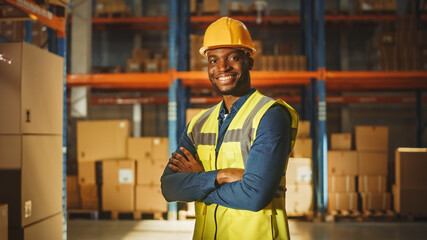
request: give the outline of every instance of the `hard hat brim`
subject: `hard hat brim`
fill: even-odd
[[[234,45],[218,45],[206,47],[201,47],[199,51],[199,52],[203,57],[207,58],[207,52],[210,50],[221,48],[234,48],[243,50],[249,52],[251,57],[255,54],[256,50],[257,49],[253,46],[251,46],[236,44],[232,44]]]

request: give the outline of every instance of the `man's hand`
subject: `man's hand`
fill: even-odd
[[[229,168],[225,168],[227,169],[222,169],[217,173],[216,180],[219,185],[221,185],[225,183],[228,183],[241,180],[243,176],[244,170],[245,169]]]
[[[170,163],[173,163],[168,165],[171,169],[177,172],[188,172],[186,173],[195,172],[199,172],[204,171],[204,169],[201,163],[200,163],[198,155],[196,153],[196,160],[193,156],[188,150],[182,147],[180,149],[184,154],[187,158],[187,159],[181,155],[177,153],[176,152],[172,153],[172,157],[169,160]]]

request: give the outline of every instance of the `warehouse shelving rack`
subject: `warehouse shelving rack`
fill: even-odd
[[[63,105],[63,152],[63,167],[62,171],[63,175],[63,203],[62,207],[63,211],[63,239],[67,239],[67,217],[66,213],[67,209],[66,182],[66,157],[67,153],[66,130],[66,73],[67,60],[66,55],[66,19],[62,17],[58,17],[48,10],[42,8],[31,0],[4,0],[2,1],[20,10],[29,16],[23,20],[27,20],[26,21],[25,32],[25,41],[31,44],[32,21],[37,21],[43,24],[53,31],[48,31],[49,46],[48,47],[49,51],[58,55],[64,58],[63,84],[64,82],[63,93],[64,98]],[[55,36],[56,33],[56,49],[53,49],[52,43]],[[17,19],[9,19],[13,21]],[[18,19],[19,21],[24,19]]]
[[[367,23],[386,21],[393,21],[397,19],[396,14],[343,15],[324,15],[324,0],[300,0],[301,6],[300,15],[272,16],[263,16],[261,27],[272,26],[280,26],[288,24],[301,24],[305,45],[303,53],[308,57],[308,71],[302,72],[283,72],[251,71],[252,86],[259,88],[272,88],[280,86],[300,86],[307,91],[307,111],[305,109],[306,98],[286,98],[292,102],[301,102],[303,109],[307,114],[306,118],[312,122],[314,179],[320,179],[315,181],[317,205],[319,212],[323,214],[326,212],[327,198],[327,170],[326,111],[327,103],[351,103],[370,102],[393,103],[401,102],[408,103],[416,103],[418,128],[421,133],[421,104],[427,100],[422,97],[421,90],[427,89],[427,72],[423,71],[411,72],[372,72],[328,71],[325,67],[325,45],[324,34],[325,22]],[[169,90],[168,109],[170,150],[176,149],[178,132],[183,126],[184,111],[189,101],[201,103],[211,103],[218,102],[219,98],[190,97],[185,87],[200,88],[211,87],[205,72],[191,72],[184,69],[185,54],[182,50],[188,48],[188,35],[190,28],[203,28],[221,16],[190,16],[187,0],[169,0],[169,16],[162,17],[100,18],[93,18],[94,29],[103,30],[110,26],[125,26],[132,30],[157,29],[169,29],[169,73],[88,74],[82,75],[67,75],[67,87],[82,86],[87,86],[95,88],[112,88]],[[416,91],[415,97],[336,97],[326,97],[326,90],[336,91],[383,90],[405,90]],[[92,103],[166,103],[167,99],[163,98],[152,98],[106,99],[92,99]],[[234,16],[232,17],[255,26],[257,16]],[[169,204],[170,218],[176,219],[176,205]],[[418,17],[423,21],[427,21],[427,15],[420,16],[418,12]]]

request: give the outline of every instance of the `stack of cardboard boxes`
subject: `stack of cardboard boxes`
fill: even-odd
[[[419,31],[416,18],[399,17],[396,22],[392,24],[383,22],[377,30],[373,38],[368,45],[369,65],[369,69],[374,70],[399,71],[427,70],[427,31]]]
[[[135,210],[148,213],[155,213],[167,211],[167,204],[161,193],[160,180],[162,174],[166,166],[169,154],[169,146],[167,138],[128,138],[128,157],[136,162],[136,201]]]
[[[208,68],[207,62],[208,64],[207,59],[200,55],[199,50],[203,45],[203,36],[201,35],[197,35],[193,34],[191,35],[190,36],[190,70],[193,71],[207,71],[207,66]]]
[[[297,139],[292,154],[293,157],[289,158],[286,173],[286,208],[288,216],[305,216],[311,214],[313,210],[313,195],[312,172],[312,142],[310,136],[310,121],[300,121],[298,126]]]
[[[0,240],[8,240],[8,206],[9,205],[0,203]]]
[[[19,240],[40,239],[62,239],[62,181],[62,161],[63,157],[62,138],[63,68],[63,59],[35,46],[24,43],[0,43],[0,49],[13,59],[11,64],[0,64],[0,193],[0,202],[8,204],[9,218],[8,222],[9,230],[9,239]]]
[[[387,155],[388,147],[388,128],[384,126],[355,126],[355,143],[356,151],[352,150],[352,138],[351,134],[331,134],[331,149],[328,153],[328,189],[329,195],[328,208],[329,214],[339,210],[365,211],[376,210],[386,210],[390,209],[390,194],[386,192],[387,183],[388,165]]]
[[[152,73],[164,73],[168,72],[168,55],[166,51],[154,52],[148,49],[134,49],[132,52],[132,58],[127,60],[126,67],[126,72],[131,73],[137,73],[141,72]]]
[[[190,11],[192,15],[198,15],[203,14],[210,15],[219,14],[220,10],[220,0],[191,0],[190,3]]]
[[[409,217],[427,217],[427,207],[425,203],[427,202],[427,175],[425,174],[427,170],[427,148],[398,148],[395,152],[395,184],[392,189],[393,194],[394,210],[404,216]]]
[[[388,127],[382,126],[355,126],[355,145],[358,156],[358,188],[361,198],[361,211],[374,210],[389,210],[391,202],[390,193],[386,192],[387,183],[388,165]]]
[[[160,192],[160,179],[169,155],[167,138],[148,137],[142,138],[130,138],[130,123],[126,120],[110,120],[106,121],[80,121],[77,126],[78,166],[78,174],[81,202],[81,209],[98,210],[101,201],[103,211],[110,211],[114,214],[121,212],[132,212],[137,211],[150,213],[167,211],[167,203]],[[112,216],[114,220],[118,216]]]
[[[125,0],[96,0],[95,5],[95,16],[98,17],[114,17],[121,16],[119,17],[129,16],[130,14],[130,7],[127,5]]]
[[[382,12],[380,11],[389,12],[395,12],[396,10],[396,0],[358,0],[354,1],[356,11],[361,12],[370,11],[375,11]]]
[[[328,192],[329,196],[328,205],[328,211],[332,213],[339,210],[350,210],[354,211],[358,210],[358,198],[356,188],[356,177],[358,173],[357,156],[357,152],[351,150],[352,145],[351,142],[351,134],[343,133],[331,135],[331,149],[328,153]]]

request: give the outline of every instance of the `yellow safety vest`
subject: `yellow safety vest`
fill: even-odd
[[[285,106],[289,111],[292,118],[291,129],[291,151],[294,146],[299,118],[295,110],[282,100],[274,100],[263,95],[256,90],[247,100],[230,123],[217,157],[215,152],[218,135],[218,119],[221,103],[207,110],[203,111],[193,118],[189,125],[187,134],[194,144],[205,171],[227,168],[237,168],[244,169],[250,149],[255,139],[258,126],[262,117],[269,108],[275,103]],[[275,197],[267,207],[257,212],[246,210],[238,210],[225,207],[215,204],[207,205],[200,201],[195,202],[196,220],[193,239],[197,240],[201,239],[206,240],[214,239],[221,240],[230,240],[289,239],[288,223],[285,208],[285,200],[284,195],[280,197]],[[280,185],[285,187],[285,176],[283,176]]]

